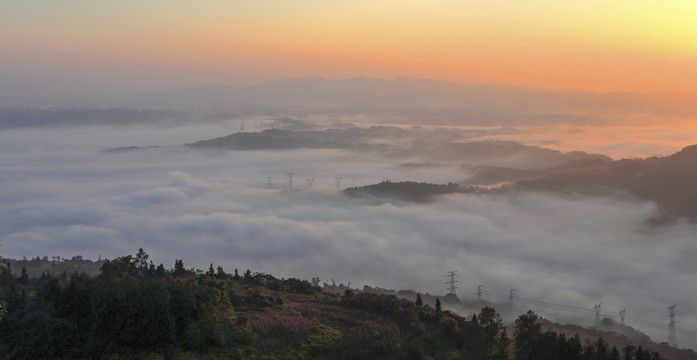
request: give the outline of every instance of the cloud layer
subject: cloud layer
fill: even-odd
[[[110,153],[103,150],[124,145],[149,145],[166,138],[180,144],[219,133],[219,128],[201,128],[190,134],[189,128],[129,128],[95,127],[58,129],[48,134],[39,129],[21,129],[0,133],[0,240],[3,257],[63,256],[114,257],[133,253],[142,246],[154,260],[169,267],[180,257],[187,266],[207,268],[209,261],[230,271],[236,268],[304,278],[319,276],[322,280],[394,288],[409,288],[443,295],[446,271],[457,270],[461,273],[461,296],[472,296],[478,284],[485,284],[486,298],[502,303],[512,287],[521,299],[567,304],[590,309],[599,301],[610,315],[623,306],[637,318],[633,325],[662,341],[667,318],[664,309],[677,302],[684,329],[697,329],[697,305],[692,299],[697,282],[697,271],[692,264],[697,251],[694,241],[697,226],[681,222],[666,227],[648,228],[644,220],[656,214],[655,204],[624,197],[587,197],[512,192],[498,195],[452,194],[423,205],[375,198],[352,198],[335,191],[335,176],[343,176],[342,187],[373,183],[387,179],[444,182],[462,179],[462,169],[444,166],[426,167],[398,166],[418,159],[385,157],[345,150],[227,151],[205,151],[173,146]],[[561,312],[550,308],[538,309],[551,315],[593,320],[593,314]],[[287,192],[289,171],[294,173],[294,192]],[[315,179],[311,190],[306,182],[309,177]],[[272,177],[271,189],[267,188],[267,176]]]

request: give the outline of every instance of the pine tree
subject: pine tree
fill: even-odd
[[[415,303],[416,305],[421,306],[423,305],[423,302],[421,297],[420,294],[417,294],[416,300]]]
[[[227,275],[222,267],[223,266],[218,266],[217,269],[217,273],[216,275],[218,279],[224,279]]]
[[[25,267],[22,267],[22,270],[21,275],[18,280],[19,283],[22,284],[27,284],[29,279],[28,276],[27,272]]]
[[[620,360],[620,356],[619,352],[617,348],[613,346],[610,355],[610,360]]]
[[[211,276],[211,277],[215,275],[215,272],[214,267],[212,263],[210,263],[209,269],[207,275]]]
[[[134,260],[134,264],[136,269],[136,272],[138,276],[145,276],[148,272],[148,261],[149,255],[142,249],[144,248],[139,248]]]
[[[175,262],[173,274],[175,276],[181,276],[185,274],[187,272],[186,271],[183,264],[183,260],[179,259],[176,259]]]
[[[441,303],[439,298],[437,298],[436,301],[435,305],[435,309],[437,312],[441,311]]]
[[[158,265],[155,271],[155,274],[158,276],[164,276],[166,272],[166,271],[163,264],[162,263]]]

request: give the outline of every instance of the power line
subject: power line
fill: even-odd
[[[521,305],[539,309],[553,310],[581,315],[595,315],[596,323],[600,322],[601,316],[611,318],[617,316],[616,312],[603,311],[601,303],[595,304],[592,309],[581,304],[575,305],[567,303],[559,303],[537,300],[530,297],[521,297],[517,295],[518,293],[533,294],[528,292],[511,289],[506,290],[486,285],[486,289],[493,289],[493,291],[484,291],[485,285],[472,277],[458,275],[464,282],[470,284],[465,287],[470,288],[476,287],[475,295],[480,302],[484,297],[484,295],[499,294],[503,298],[506,294],[509,302],[513,299],[517,303]],[[667,325],[661,320],[665,318],[665,311],[662,316],[657,312],[631,306],[626,306],[619,310],[620,322],[624,325],[629,325],[639,330],[643,328],[650,328],[656,330],[668,330],[669,334],[669,345],[674,346],[670,343],[677,337],[676,334],[682,334],[691,338],[697,337],[697,330],[692,326],[683,328],[676,326],[675,314],[668,314],[672,317],[670,321]],[[694,324],[697,323],[697,317],[688,314],[683,320],[688,320],[682,323]],[[627,314],[626,310],[628,307],[632,314]],[[669,307],[674,311],[675,307]],[[677,348],[677,340],[674,343]]]

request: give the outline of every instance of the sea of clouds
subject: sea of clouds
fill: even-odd
[[[338,149],[303,149],[279,151],[218,151],[192,149],[181,144],[226,135],[238,130],[239,123],[211,123],[198,126],[105,126],[7,129],[0,132],[0,255],[11,258],[82,255],[93,260],[100,256],[111,259],[145,249],[154,261],[172,267],[175,259],[183,259],[185,266],[206,269],[210,262],[230,272],[236,269],[271,273],[278,277],[320,278],[361,288],[365,285],[445,294],[445,273],[456,269],[460,275],[460,296],[473,297],[478,285],[485,285],[485,299],[504,303],[511,288],[519,298],[590,309],[599,302],[605,314],[618,320],[618,309],[627,307],[627,322],[663,342],[666,337],[669,305],[678,304],[680,329],[697,331],[697,302],[693,299],[697,282],[695,225],[683,222],[661,227],[650,227],[645,220],[656,214],[655,204],[627,197],[588,197],[547,193],[452,194],[427,203],[349,196],[337,191],[335,177],[342,177],[341,187],[365,185],[385,180],[410,180],[442,183],[463,180],[468,174],[458,166],[403,167],[397,164],[419,160]],[[593,313],[541,307],[533,309],[558,319],[593,319]],[[106,150],[131,145],[160,147],[117,151]],[[688,332],[678,333],[682,345],[690,345]],[[290,172],[294,173],[294,191],[287,191]],[[305,180],[314,179],[312,188]],[[529,132],[520,136],[536,137]]]

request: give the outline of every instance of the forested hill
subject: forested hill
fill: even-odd
[[[580,193],[600,194],[618,190],[630,193],[640,198],[656,202],[665,219],[684,218],[692,222],[697,222],[697,209],[694,205],[697,200],[697,189],[694,185],[697,181],[697,144],[683,148],[680,152],[666,157],[653,157],[645,159],[627,159],[611,162],[602,163],[593,168],[550,175],[536,179],[517,182],[512,186],[520,190],[573,192]]]
[[[348,188],[343,191],[347,194],[352,196],[369,195],[379,197],[395,197],[410,201],[425,202],[432,200],[436,196],[451,193],[459,193],[472,192],[478,190],[475,187],[463,186],[453,183],[443,184],[437,184],[408,181],[395,182],[389,181],[384,181],[379,183],[370,185]]]
[[[432,306],[424,305],[419,295],[414,299],[401,299],[395,296],[347,290],[340,294],[325,292],[317,286],[319,280],[278,279],[269,274],[235,271],[228,273],[221,267],[210,266],[208,271],[186,269],[182,261],[177,260],[173,269],[155,266],[142,249],[136,256],[127,256],[104,262],[101,274],[95,277],[75,273],[33,278],[14,276],[5,271],[0,277],[3,298],[0,314],[0,353],[3,359],[501,359],[578,359],[619,360],[624,349],[632,360],[659,359],[659,354],[640,348],[613,348],[603,339],[586,342],[577,337],[542,331],[539,317],[531,312],[521,315],[512,329],[505,329],[500,316],[492,307],[485,307],[469,319],[440,309],[440,299]]]

